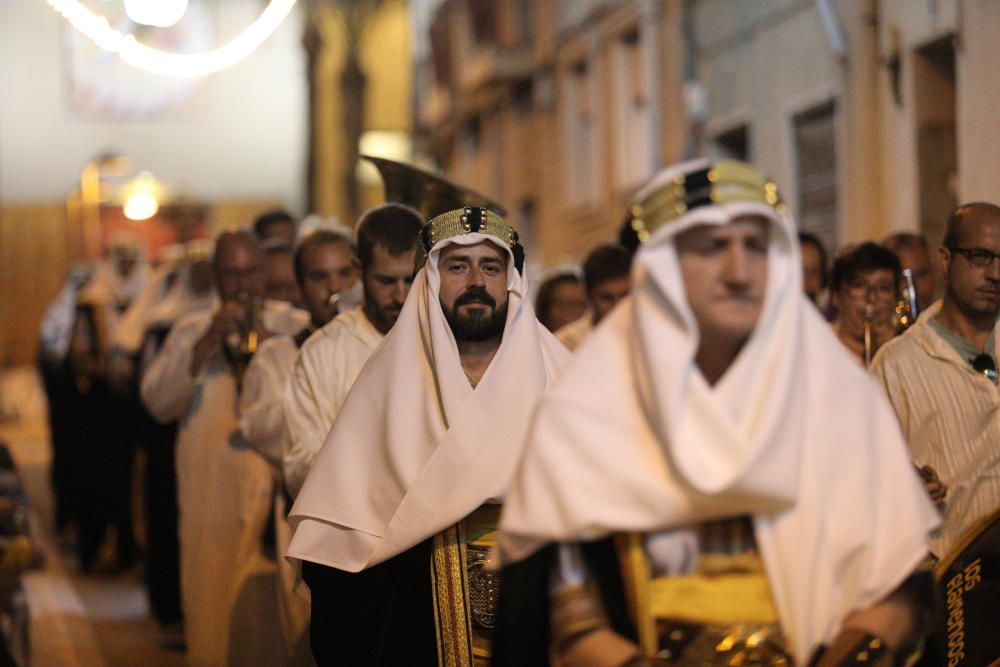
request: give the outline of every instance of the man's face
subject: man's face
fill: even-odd
[[[331,320],[337,313],[337,306],[329,304],[333,294],[341,293],[354,285],[358,278],[359,269],[357,259],[351,249],[345,243],[325,243],[306,248],[302,255],[303,281],[301,287],[306,307],[310,313],[312,322],[318,328]]]
[[[293,259],[289,253],[283,252],[265,253],[265,281],[264,294],[266,298],[279,301],[283,301],[299,305],[301,297],[294,273]]]
[[[192,291],[197,294],[204,294],[212,288],[212,280],[211,263],[206,259],[202,260],[198,260],[192,263],[189,270],[189,284]]]
[[[1000,254],[1000,218],[989,217],[965,223],[965,230],[956,250],[940,249],[940,256],[945,270],[947,295],[963,313],[976,318],[995,318],[1000,310],[1000,259],[993,257],[992,261],[980,267],[974,265],[978,261],[986,261],[986,253]],[[972,251],[972,257],[967,257],[960,251]]]
[[[922,247],[902,247],[896,253],[902,268],[911,270],[915,288],[920,308],[924,309],[932,303],[934,292],[934,275],[928,251]]]
[[[364,273],[365,312],[374,326],[383,334],[387,333],[395,323],[400,313],[413,281],[415,249],[407,251],[393,256],[383,244],[377,244],[373,246],[372,260]]]
[[[898,301],[898,293],[892,270],[883,268],[860,272],[842,286],[834,296],[834,303],[838,312],[838,321],[842,330],[850,336],[860,340],[864,335],[864,324],[867,316],[873,326],[883,328],[889,327],[894,317],[894,308]]]
[[[742,216],[725,226],[699,225],[684,232],[677,237],[676,243],[687,299],[698,325],[703,340],[727,342],[742,342],[749,337],[760,315],[766,290],[769,236],[768,222],[760,216]]]
[[[587,310],[587,298],[584,286],[577,280],[566,280],[557,284],[552,291],[549,307],[548,319],[553,332],[581,318]]]
[[[507,289],[507,269],[508,255],[491,242],[484,241],[470,246],[452,244],[444,248],[439,255],[439,265],[441,281],[439,297],[443,311],[457,341],[485,341],[502,335],[506,319],[508,298]]]
[[[220,298],[225,302],[240,298],[244,294],[250,297],[260,297],[263,291],[263,274],[261,253],[256,243],[247,237],[220,243],[215,260],[216,276],[215,276]]]
[[[803,271],[803,280],[804,290],[807,296],[814,302],[815,302],[823,288],[823,272],[822,257],[819,250],[811,243],[804,243],[801,247]]]
[[[617,278],[612,278],[598,282],[589,292],[589,298],[593,312],[593,319],[595,324],[601,321],[614,307],[620,301],[628,295],[630,288],[630,276],[622,276]]]

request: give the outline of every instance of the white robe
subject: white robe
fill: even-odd
[[[261,552],[261,538],[271,506],[273,478],[266,462],[248,447],[239,434],[237,419],[237,387],[234,375],[219,351],[209,358],[195,378],[189,372],[193,347],[209,328],[215,311],[201,311],[183,318],[173,327],[162,350],[142,380],[141,395],[152,416],[163,423],[181,419],[177,442],[179,532],[181,551],[181,589],[189,663],[192,667],[243,664],[276,664],[272,656],[280,660],[282,641],[277,616],[277,589],[273,563],[267,563]],[[308,316],[300,310],[265,303],[264,324],[273,332],[291,334],[305,326]]]
[[[285,485],[290,495],[296,497],[331,428],[347,394],[371,354],[384,337],[369,321],[359,308],[342,313],[309,338],[298,353],[284,394],[284,414],[289,436],[285,442],[287,448],[283,455],[283,469]]]
[[[280,479],[286,432],[282,401],[285,385],[298,350],[293,338],[288,336],[275,336],[263,342],[246,370],[240,401],[240,431],[247,443],[268,462],[275,477]],[[308,644],[308,631],[310,606],[307,591],[303,588],[297,592],[298,572],[284,557],[293,534],[286,518],[288,506],[282,492],[277,494],[275,502],[277,569],[280,596],[279,611],[287,658],[283,664],[305,667],[315,665]]]

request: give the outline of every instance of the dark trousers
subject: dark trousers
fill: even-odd
[[[78,543],[78,556],[82,570],[90,571],[110,528],[114,528],[116,535],[116,560],[119,567],[127,567],[134,562],[136,551],[132,522],[132,475],[135,447],[135,412],[129,405],[113,397],[105,382],[95,382],[83,400],[84,415],[81,421],[82,428],[76,455],[80,494],[76,512],[79,524]]]
[[[182,615],[180,597],[180,560],[178,530],[177,482],[175,456],[177,424],[160,425],[144,413],[147,462],[145,473],[145,512],[147,527],[147,563],[145,581],[153,615],[160,624],[169,624],[181,620]]]
[[[318,666],[371,667],[436,667],[438,659],[431,574],[431,541],[429,540],[383,563],[359,573],[350,573],[310,562],[303,563],[303,577],[311,592],[312,606],[310,626],[310,644]]]

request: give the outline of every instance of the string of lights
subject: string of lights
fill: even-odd
[[[294,7],[296,0],[271,0],[257,19],[231,41],[217,48],[197,54],[179,54],[156,49],[140,43],[133,35],[125,34],[111,26],[105,17],[96,14],[77,0],[47,0],[48,4],[63,16],[69,23],[103,50],[117,54],[123,61],[135,67],[158,74],[175,77],[199,77],[223,70],[242,61],[272,35]]]

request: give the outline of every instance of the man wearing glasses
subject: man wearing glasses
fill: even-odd
[[[1000,207],[985,203],[971,203],[959,207],[950,215],[938,257],[945,280],[943,301],[924,312],[905,334],[889,342],[876,356],[870,370],[884,386],[895,409],[911,453],[943,515],[942,526],[929,543],[935,557],[944,558],[953,548],[960,549],[963,537],[1000,508],[1000,393],[997,388],[995,340],[1000,301]]]
[[[898,258],[886,248],[870,241],[844,250],[835,260],[832,271],[831,282],[832,299],[838,315],[833,327],[838,338],[857,359],[867,366],[879,347],[895,335],[894,308],[898,300],[898,287],[901,277],[901,268]]]

